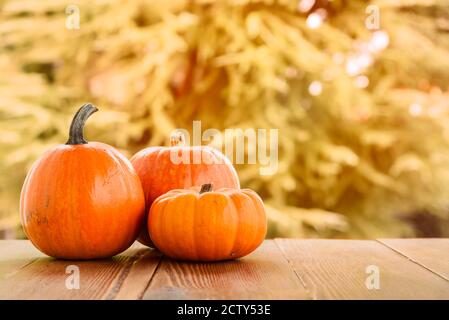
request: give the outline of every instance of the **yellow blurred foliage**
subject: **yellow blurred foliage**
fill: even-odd
[[[241,0],[221,1],[143,1],[139,0],[119,1],[10,1],[0,0],[0,171],[0,220],[18,224],[18,199],[23,179],[32,162],[50,146],[65,142],[71,115],[82,102],[92,101],[102,110],[89,120],[85,135],[91,140],[99,140],[115,146],[129,156],[145,146],[167,144],[170,132],[176,128],[191,129],[193,120],[201,120],[204,128],[279,128],[279,171],[273,176],[261,176],[257,165],[237,165],[242,186],[256,189],[267,203],[270,226],[269,236],[357,238],[419,236],[419,229],[406,219],[418,211],[438,218],[439,223],[448,221],[449,184],[449,73],[449,7],[441,1],[371,1],[379,6],[381,14],[381,31],[370,31],[365,26],[367,2],[363,1],[316,1],[314,7],[307,12],[298,12],[298,1]],[[68,4],[79,6],[81,28],[73,30],[66,28]],[[327,15],[319,28],[311,28],[308,18],[312,11]],[[440,235],[449,235],[447,229],[440,229]]]

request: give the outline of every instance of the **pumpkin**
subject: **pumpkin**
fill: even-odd
[[[267,229],[267,223],[265,211],[262,200],[254,191],[247,189],[239,189],[223,188],[212,192],[212,184],[204,184],[198,193],[198,189],[172,190],[156,199],[151,207],[148,219],[148,228],[150,236],[155,246],[163,253],[169,257],[176,259],[198,261],[215,261],[233,259],[242,257],[252,252],[261,244],[265,237]]]
[[[113,147],[99,142],[87,142],[83,136],[83,127],[88,117],[99,109],[90,104],[84,104],[74,117],[70,127],[69,139],[65,145],[59,145],[49,150],[34,163],[26,178],[21,192],[20,207],[21,222],[26,235],[37,248],[49,256],[66,259],[86,259],[110,257],[127,249],[136,239],[145,216],[145,203],[143,191],[138,177],[129,161]]]
[[[207,183],[213,183],[216,188],[239,188],[239,180],[236,172],[229,160],[220,152],[213,148],[208,146],[184,146],[184,135],[179,132],[177,132],[170,137],[170,147],[150,147],[142,150],[137,153],[131,158],[131,162],[140,178],[144,191],[146,203],[146,212],[148,212],[154,200],[158,197],[173,189],[182,189],[201,185]],[[153,247],[145,224],[138,239],[142,244]],[[173,161],[173,155],[185,156],[190,161]],[[198,157],[199,161],[194,161],[194,157]]]

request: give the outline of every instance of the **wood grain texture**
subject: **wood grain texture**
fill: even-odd
[[[213,263],[195,263],[174,261],[164,258],[142,299],[278,299],[309,299],[307,292],[276,246],[273,241],[265,241],[262,246],[248,256],[238,260]]]
[[[449,299],[449,282],[411,261],[387,247],[376,241],[342,240],[293,240],[275,239],[276,243],[284,253],[287,259],[298,275],[304,282],[309,292],[314,299]],[[366,285],[367,278],[371,275],[367,272],[367,267],[373,265],[379,267],[380,283],[380,289],[368,289]]]
[[[307,240],[277,239],[273,241],[265,241],[261,247],[249,256],[238,260],[214,263],[196,263],[176,261],[161,257],[160,253],[137,243],[120,255],[108,260],[74,261],[56,260],[45,256],[32,246],[29,241],[0,241],[0,299],[217,299],[428,299],[449,299],[448,263],[449,239],[393,239],[374,241],[342,240]],[[65,285],[67,277],[66,267],[70,265],[77,265],[80,271],[80,290],[68,290]],[[368,290],[366,280],[370,275],[365,270],[370,265],[378,266],[380,274],[380,288]]]
[[[38,258],[44,257],[46,256],[39,251],[27,241],[15,240],[2,240],[0,243],[0,280],[6,276],[15,272],[33,261]]]
[[[408,240],[400,239],[379,239],[380,242],[408,258],[409,259],[419,264],[449,281],[449,239],[406,239]]]
[[[128,300],[141,299],[141,298],[149,284],[162,258],[160,253],[155,250],[146,248],[145,246],[141,245],[144,248],[138,251],[134,256],[134,262],[124,269],[121,275],[116,280],[111,287],[106,297],[106,299]]]
[[[137,243],[123,253],[110,259],[83,261],[56,260],[48,257],[40,257],[27,264],[12,274],[6,274],[0,281],[0,299],[100,299],[113,298],[122,293],[127,297],[132,297],[131,289],[136,289],[134,298],[138,298],[144,289],[137,286],[130,287],[126,285],[125,278],[130,275],[134,263],[143,260],[147,262],[146,266],[150,275],[154,272],[158,258],[152,260],[152,256],[159,256],[154,250],[146,248]],[[71,265],[78,266],[80,273],[80,288],[69,290],[66,286],[66,280],[71,274],[66,272],[66,268]],[[30,242],[26,242],[28,246],[32,246]]]

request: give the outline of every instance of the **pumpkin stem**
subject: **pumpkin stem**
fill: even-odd
[[[184,134],[180,131],[175,131],[170,137],[170,144],[172,147],[175,146],[181,146],[185,144],[185,138]]]
[[[65,143],[68,145],[87,144],[88,142],[84,139],[83,132],[84,126],[87,119],[94,113],[99,110],[95,106],[89,103],[86,103],[80,108],[74,116],[70,126],[69,137],[68,141]]]
[[[201,187],[201,189],[199,193],[202,194],[207,192],[211,192],[213,188],[213,185],[210,183],[206,184],[203,184]]]

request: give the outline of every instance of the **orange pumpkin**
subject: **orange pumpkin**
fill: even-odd
[[[177,259],[199,261],[215,261],[240,258],[254,251],[263,242],[267,229],[267,224],[264,206],[262,200],[254,191],[247,189],[240,189],[223,188],[213,192],[211,184],[204,184],[200,191],[191,189],[187,190],[173,190],[161,196],[154,201],[149,214],[148,223],[148,230],[154,245],[167,256]]]
[[[220,152],[213,148],[206,146],[184,146],[183,134],[177,133],[171,137],[171,147],[151,147],[141,150],[131,158],[131,162],[140,178],[144,191],[146,202],[146,212],[148,212],[154,200],[158,197],[173,189],[183,189],[201,185],[207,183],[213,183],[216,188],[239,188],[239,180],[236,172],[229,160]],[[146,227],[144,225],[138,239],[141,243],[151,247],[153,246]],[[173,161],[173,155],[181,157],[186,156],[187,161],[182,162],[178,161]],[[195,161],[196,156],[201,161]]]
[[[49,150],[33,165],[26,178],[21,192],[20,209],[22,226],[27,236],[38,249],[52,257],[68,259],[86,259],[110,257],[127,249],[136,239],[145,215],[144,194],[138,177],[129,161],[113,147],[102,143],[84,141],[83,130],[86,119],[98,109],[90,104],[85,104],[79,109],[72,121],[68,142],[64,145],[59,145]]]

